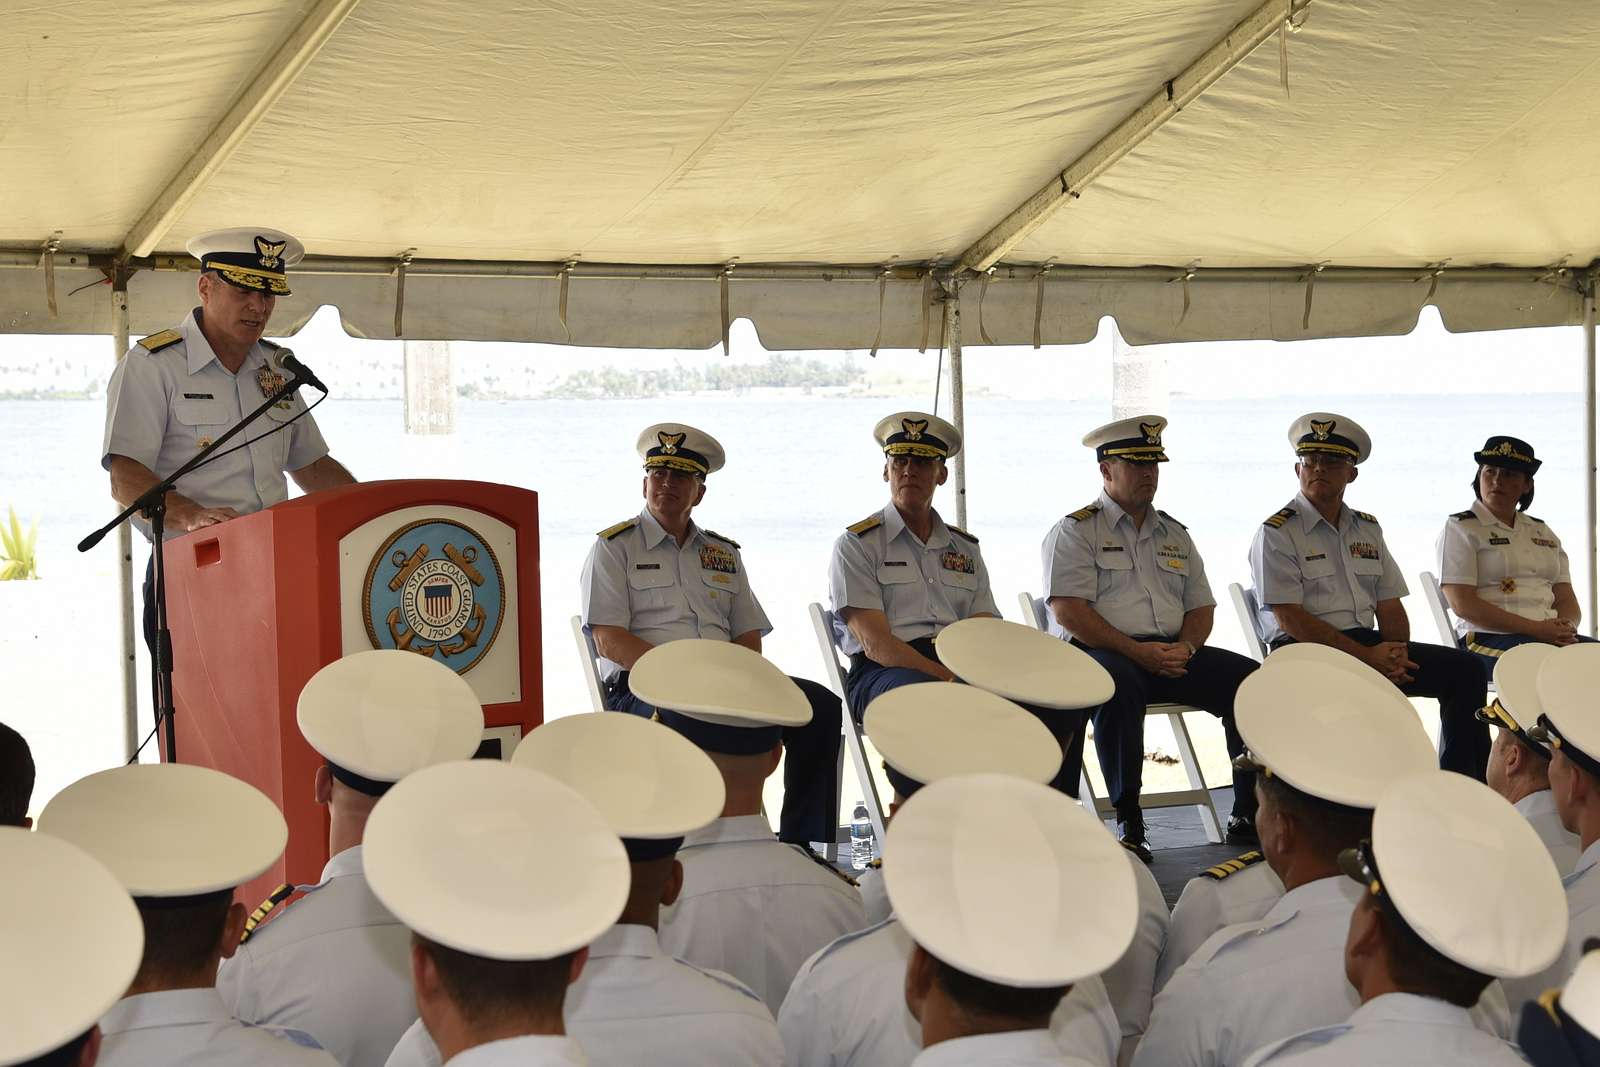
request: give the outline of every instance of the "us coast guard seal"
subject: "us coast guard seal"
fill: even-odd
[[[475,531],[453,520],[429,519],[407,525],[388,538],[375,554],[367,570],[363,594],[363,623],[374,648],[411,651],[438,659],[461,674],[475,666],[492,646],[504,615],[504,583],[500,566],[491,548]]]

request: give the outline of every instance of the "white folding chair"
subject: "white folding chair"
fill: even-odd
[[[1236,582],[1229,585],[1229,593],[1248,649],[1259,662],[1264,662],[1269,650],[1259,629],[1259,603],[1253,589],[1247,589]]]
[[[825,679],[841,701],[843,732],[845,746],[855,771],[872,828],[880,847],[885,838],[883,809],[865,749],[861,729],[851,713],[845,690],[844,674],[833,630],[835,616],[814,601],[808,610],[824,665]]]
[[[1141,794],[1140,805],[1146,809],[1195,806],[1209,841],[1219,844],[1223,839],[1222,828],[1183,716],[1201,709],[1173,702],[1156,702],[1146,705],[1146,715],[1166,715],[1189,783],[1190,789]],[[1047,603],[1024,591],[1018,596],[1024,619],[1041,631],[1048,632]],[[1096,797],[1086,771],[1081,771],[1080,802],[1102,818],[1115,817],[1116,811],[1110,800]],[[1086,742],[1085,753],[1090,750]]]
[[[581,665],[594,711],[606,711],[602,686],[598,665],[598,652],[592,636],[583,626],[581,616],[575,615],[571,617],[571,626],[577,646]]]
[[[1425,600],[1442,644],[1448,647],[1461,647],[1454,628],[1454,622],[1447,602],[1443,594],[1440,583],[1433,573],[1425,571],[1420,573],[1419,580]]]

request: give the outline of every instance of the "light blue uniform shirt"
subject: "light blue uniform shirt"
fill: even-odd
[[[1337,527],[1327,522],[1301,492],[1286,508],[1257,529],[1249,554],[1253,585],[1261,605],[1260,624],[1264,637],[1269,643],[1284,635],[1269,606],[1291,604],[1301,606],[1313,616],[1337,630],[1375,628],[1376,606],[1381,601],[1403,597],[1408,590],[1399,568],[1385,544],[1379,523],[1371,516],[1341,505]]]
[[[619,626],[652,645],[693,638],[727,641],[753,631],[764,636],[773,629],[752,589],[737,544],[690,523],[682,548],[646,509],[626,528],[598,537],[584,564],[580,581],[582,620],[585,626]],[[622,670],[616,662],[600,659],[601,675],[609,680]]]
[[[1045,597],[1076,597],[1090,602],[1098,616],[1127,636],[1174,638],[1180,632],[1184,615],[1190,610],[1215,605],[1201,558],[1186,528],[1169,516],[1152,508],[1141,527],[1136,528],[1133,519],[1103,491],[1094,504],[1064,517],[1047,533],[1042,546]],[[1052,617],[1051,632],[1062,633]]]
[[[578,1042],[593,1067],[633,1067],[639,1063],[659,1067],[780,1067],[784,1054],[773,1018],[754,993],[729,975],[700,969],[663,953],[655,931],[645,925],[615,924],[590,946],[589,958],[579,979],[567,991],[563,1014],[568,1033]],[[420,1019],[407,1031],[387,1061],[387,1067],[439,1067],[441,1055]]]
[[[1547,990],[1564,986],[1583,956],[1583,942],[1589,938],[1600,936],[1600,865],[1600,840],[1595,842],[1582,852],[1572,872],[1563,878],[1569,912],[1567,943],[1558,959],[1543,972],[1524,979],[1506,979],[1504,983],[1513,1018],[1519,1015],[1523,1004],[1538,997]]]
[[[904,978],[913,943],[902,924],[892,918],[840,938],[813,955],[799,971],[778,1017],[789,1067],[909,1067],[921,1048],[921,1027],[905,1005]],[[1074,985],[1052,1014],[1048,1032],[1058,1055],[1071,1055],[1097,1067],[1112,1067],[1120,1039],[1117,1018],[1102,980],[1092,977]]]
[[[1311,1030],[1266,1047],[1246,1061],[1249,1067],[1344,1067],[1349,1064],[1370,1067],[1522,1067],[1527,1063],[1513,1044],[1477,1029],[1470,1011],[1436,998],[1393,992],[1363,1004],[1345,1023]]]
[[[830,561],[829,582],[831,605],[836,615],[847,607],[875,610],[885,613],[893,636],[904,642],[935,635],[951,623],[979,615],[1000,616],[990,588],[989,576],[975,537],[946,525],[935,510],[927,543],[917,540],[892,502],[875,517],[877,523],[856,533],[848,531],[835,540]],[[848,655],[861,651],[861,645],[840,619],[835,628],[840,647]]]
[[[362,866],[362,846],[346,849],[329,860],[317,885],[303,888],[306,894],[256,930],[220,968],[217,989],[233,1014],[244,1022],[294,1028],[309,1033],[346,1067],[382,1067],[397,1040],[418,1017],[410,970],[411,932],[388,912],[369,889]]]
[[[278,360],[287,349],[261,341],[252,346],[237,374],[228,372],[217,359],[196,321],[197,308],[177,329],[183,340],[153,352],[136,343],[118,364],[108,386],[102,466],[109,471],[113,454],[133,459],[164,479],[260,405],[273,390],[263,388],[262,372],[289,375],[279,369]],[[299,392],[239,433],[205,465],[181,478],[175,489],[204,507],[229,507],[244,515],[287,499],[286,471],[298,471],[328,454],[328,448],[311,414],[295,419],[305,408]],[[231,454],[215,457],[253,438],[262,438]],[[148,538],[149,524],[141,518],[134,521]],[[167,529],[170,537],[184,532]]]
[[[450,1060],[451,1067],[589,1067],[590,1062],[578,1042],[571,1037],[551,1035],[529,1035],[494,1041],[465,1050]]]
[[[1581,851],[1579,836],[1565,829],[1561,822],[1552,791],[1545,788],[1530,794],[1517,801],[1513,806],[1528,821],[1550,853],[1559,874],[1564,877],[1576,867]]]
[[[1260,920],[1284,894],[1283,883],[1264,860],[1217,879],[1202,875],[1191,879],[1185,886],[1171,912],[1171,919],[1156,975],[1155,990],[1159,992],[1183,964],[1214,934],[1225,927]]]
[[[979,1064],[988,1067],[1087,1067],[1089,1061],[1066,1055],[1057,1048],[1046,1030],[1027,1030],[976,1035],[946,1040],[922,1051],[913,1062],[914,1067],[972,1067]]]
[[[306,1033],[279,1028],[249,1026],[231,1017],[214,987],[145,993],[122,998],[99,1021],[104,1039],[98,1061],[99,1067],[151,1067],[169,1065],[198,1067],[337,1067],[337,1061]]]

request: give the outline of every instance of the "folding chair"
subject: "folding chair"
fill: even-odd
[[[1264,662],[1269,650],[1259,629],[1259,602],[1253,589],[1247,589],[1236,582],[1229,585],[1229,592],[1247,648],[1258,662]]]
[[[1146,705],[1146,715],[1166,715],[1190,785],[1190,789],[1141,794],[1141,808],[1150,809],[1195,806],[1209,841],[1221,844],[1223,836],[1219,819],[1184,720],[1184,714],[1202,710],[1175,702],[1157,702]],[[1047,603],[1024,591],[1018,596],[1024,618],[1030,625],[1048,633]],[[1117,812],[1109,800],[1095,795],[1087,773],[1082,771],[1079,800],[1101,818],[1114,818]]]
[[[808,610],[824,665],[825,678],[843,705],[842,723],[845,746],[855,771],[874,834],[880,844],[886,840],[882,806],[865,748],[861,729],[851,713],[846,695],[843,670],[839,650],[834,637],[835,615],[814,601]]]
[[[598,653],[592,635],[583,627],[581,616],[573,615],[570,622],[580,657],[580,661],[594,711],[606,711],[603,690],[598,667]]]
[[[1420,573],[1419,579],[1425,601],[1428,607],[1440,639],[1440,643],[1450,647],[1461,647],[1461,643],[1455,632],[1453,619],[1447,601],[1442,592],[1441,584],[1432,572],[1425,571]]]

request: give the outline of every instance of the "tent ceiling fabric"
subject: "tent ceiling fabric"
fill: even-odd
[[[296,232],[315,256],[390,259],[416,249],[405,292],[405,336],[672,348],[712,346],[722,334],[717,280],[573,276],[564,328],[555,278],[447,275],[439,261],[647,265],[739,263],[729,285],[729,315],[750,318],[771,348],[917,347],[923,342],[927,286],[907,271],[885,285],[881,316],[875,275],[749,277],[754,264],[880,265],[951,261],[1259,6],[1257,0],[1029,0],[938,9],[917,0],[796,0],[742,7],[717,0],[593,0],[578,6],[503,0],[363,0],[156,245],[173,254],[196,232],[255,221]],[[1469,276],[1459,267],[1589,265],[1600,253],[1599,14],[1590,0],[1514,5],[1498,0],[1314,0],[1289,47],[1289,99],[1279,84],[1277,39],[1262,46],[1024,240],[986,288],[983,328],[999,344],[1055,344],[1086,340],[1113,313],[1130,341],[1408,332],[1429,293],[1428,263],[1451,261],[1431,298],[1452,330],[1579,322],[1581,275],[1541,281],[1543,270]],[[306,0],[120,0],[108,5],[34,5],[10,14],[0,48],[0,249],[35,250],[56,230],[67,252],[110,254],[313,4]],[[65,295],[100,274],[57,256],[58,314],[50,316],[38,269],[0,269],[0,333],[109,331],[105,286]],[[321,303],[337,304],[352,333],[392,337],[397,278],[372,267],[355,273],[300,273],[273,326],[297,329]],[[167,327],[193,302],[191,274],[141,269],[129,286],[134,331]],[[1037,286],[1036,262],[1084,265],[1200,264],[1186,314],[1176,272],[1058,269]],[[1407,270],[1320,275],[1306,316],[1306,267],[1319,263]],[[975,282],[964,288],[965,344],[980,344]],[[1223,267],[1278,267],[1274,274],[1211,271]]]

